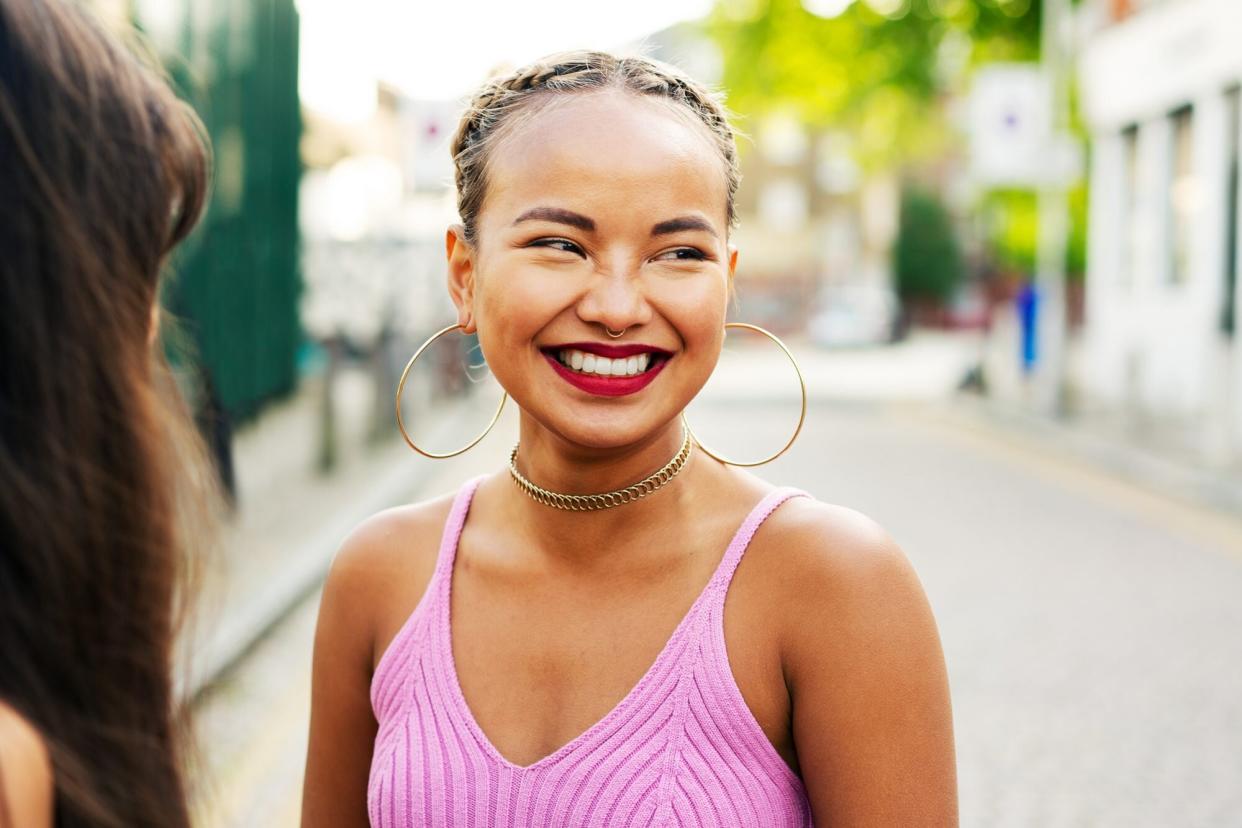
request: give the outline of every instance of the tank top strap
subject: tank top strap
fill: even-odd
[[[425,634],[438,628],[438,616],[445,615],[452,571],[458,543],[473,496],[484,477],[480,476],[465,483],[455,496],[443,529],[434,569],[423,595],[381,656],[372,676],[371,691],[372,706],[378,719],[384,721],[391,718],[395,704],[401,704],[410,666],[418,656]]]
[[[443,596],[450,587],[452,571],[461,535],[474,495],[486,476],[481,475],[469,480],[461,486],[455,496],[443,530],[435,567],[429,592],[434,589],[437,596]]]
[[[792,487],[779,487],[768,493],[750,512],[734,535],[712,579],[711,590],[721,599],[726,593],[735,571],[739,564],[754,535],[767,518],[781,505],[788,500],[795,497],[810,497],[808,493]]]

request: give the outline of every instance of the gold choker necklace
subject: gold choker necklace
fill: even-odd
[[[683,468],[691,452],[692,442],[690,432],[683,428],[684,436],[683,443],[678,453],[662,468],[641,481],[625,488],[604,493],[583,495],[564,494],[550,491],[533,484],[518,471],[516,461],[519,445],[515,445],[509,457],[509,470],[513,479],[524,492],[537,502],[555,508],[572,511],[588,511],[605,509],[633,502],[655,492],[673,479]]]

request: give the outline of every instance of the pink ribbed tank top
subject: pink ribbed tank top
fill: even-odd
[[[422,599],[381,658],[371,684],[371,700],[378,724],[368,789],[368,810],[372,828],[411,828],[415,826],[515,826],[580,828],[584,826],[719,826],[755,828],[812,825],[804,785],[780,757],[747,708],[727,661],[722,612],[727,588],[750,539],[768,515],[787,499],[803,493],[788,489],[771,491],[749,514],[730,543],[714,574],[640,682],[603,719],[550,755],[524,768],[503,758],[477,724],[463,697],[452,656],[449,606],[453,564],[462,528],[480,478],[467,483],[455,498],[445,529],[435,570]]]

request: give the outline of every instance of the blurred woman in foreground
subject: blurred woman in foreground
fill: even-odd
[[[158,277],[169,251],[190,231],[202,208],[207,176],[206,150],[195,118],[158,76],[112,39],[75,5],[59,0],[0,0],[0,637],[0,826],[188,826],[170,671],[178,585],[192,512],[206,479],[196,474],[197,450],[156,341]]]

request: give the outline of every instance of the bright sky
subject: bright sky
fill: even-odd
[[[618,48],[680,21],[706,16],[712,0],[458,0],[296,0],[301,18],[301,94],[305,105],[340,120],[364,119],[372,107],[374,82],[383,79],[419,99],[450,99],[464,96],[499,63],[520,64],[553,51],[581,47]]]

